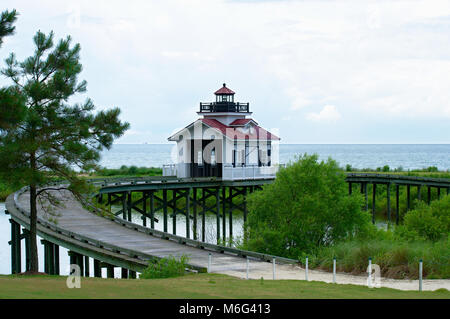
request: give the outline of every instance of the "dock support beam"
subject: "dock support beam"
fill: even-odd
[[[396,225],[400,224],[399,223],[400,208],[399,201],[399,186],[400,185],[396,184]]]
[[[221,243],[220,242],[220,188],[217,188],[216,191],[216,238],[217,244]]]
[[[122,194],[122,217],[125,221],[127,218],[126,214],[127,208],[127,194],[128,193],[124,192]]]
[[[100,261],[96,259],[94,259],[94,277],[101,278],[102,276]]]
[[[376,204],[376,185],[374,182],[373,186],[373,190],[372,207],[372,223],[375,224],[375,214],[376,206],[375,208]]]
[[[147,192],[143,191],[145,192],[142,192],[143,206],[143,215],[141,216],[143,224],[143,227],[146,227],[147,225],[147,216],[146,218],[147,212]]]
[[[89,256],[84,256],[84,272],[85,277],[89,277],[90,275],[90,263]]]
[[[196,240],[198,239],[197,232],[197,188],[193,188],[193,239]]]
[[[23,231],[23,236],[25,240],[25,271],[29,271],[30,269],[31,252],[30,239],[30,231],[24,228]]]
[[[392,223],[391,222],[391,206],[390,199],[391,201],[390,189],[391,184],[389,182],[387,185],[387,210],[388,224]]]
[[[177,220],[177,191],[174,189],[172,192],[172,229],[173,234],[176,235],[176,231],[177,225],[176,226]]]
[[[14,274],[21,273],[21,254],[20,231],[20,224],[16,222],[12,219],[10,219],[11,227],[11,240],[9,243],[11,246],[11,273]]]
[[[229,190],[229,243],[230,247],[232,246],[233,232],[233,215],[232,217],[233,211],[233,189],[230,185]]]
[[[165,188],[163,191],[163,226],[164,232],[168,232],[168,224],[167,203],[167,191]]]
[[[222,215],[221,213],[222,219],[222,231],[223,243],[225,246],[226,238],[226,202],[227,204],[226,197],[226,187],[222,187]]]
[[[247,212],[248,214],[247,209],[247,186],[244,186],[243,208],[244,212],[243,211],[244,217],[244,224],[246,223],[247,219]]]
[[[205,188],[202,188],[202,241],[205,242],[206,240],[205,236],[206,228],[206,193]]]
[[[151,191],[150,194],[150,210],[151,222],[150,220],[151,225],[151,229],[154,229],[155,227],[155,222],[154,218],[155,213],[154,198],[154,191]]]
[[[109,264],[106,266],[107,270],[107,278],[114,278],[114,266]]]
[[[190,238],[190,193],[191,189],[186,189],[185,199],[185,203],[186,223],[186,238]]]
[[[127,209],[128,221],[131,222],[132,218],[132,192],[130,191],[128,192],[127,205]]]
[[[79,266],[80,270],[80,275],[82,276],[85,274],[84,269],[84,260],[83,255],[80,254],[73,251],[69,251],[68,253],[70,258],[70,264],[76,264]]]

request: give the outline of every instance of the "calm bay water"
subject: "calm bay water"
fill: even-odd
[[[338,145],[280,144],[280,163],[287,163],[294,160],[296,156],[306,153],[310,154],[317,153],[322,160],[331,157],[339,162],[342,167],[349,164],[356,168],[375,168],[388,165],[392,168],[418,169],[435,166],[442,170],[450,170],[450,144],[398,145],[356,145],[346,144]],[[160,167],[164,164],[173,163],[171,153],[174,145],[164,144],[117,144],[111,150],[103,152],[100,165],[110,168],[118,168],[123,165],[131,166]],[[9,274],[11,270],[9,239],[11,240],[9,216],[4,214],[4,203],[0,203],[0,274]],[[215,243],[215,217],[211,215],[207,219],[207,240]],[[68,275],[69,260],[66,249],[60,248],[61,275]],[[234,236],[240,236],[242,232],[242,216],[233,215],[234,222],[233,227]],[[177,220],[177,234],[184,235],[185,231],[184,217],[180,216]],[[43,271],[43,248],[39,241],[38,247],[39,251],[40,270]],[[161,221],[155,224],[156,229],[162,230],[162,215],[158,212],[156,216]],[[141,220],[139,214],[133,214],[133,221],[140,224]],[[170,218],[169,219],[169,231],[173,230]],[[116,278],[121,270],[116,269]],[[22,253],[24,248],[22,242]]]
[[[355,168],[375,168],[388,165],[392,168],[404,167],[402,169],[419,169],[431,166],[435,166],[442,170],[450,170],[450,144],[377,144],[281,144],[279,148],[279,153],[280,163],[287,163],[295,159],[296,156],[306,153],[310,154],[317,153],[320,158],[326,160],[329,156],[336,160],[343,167],[348,164]],[[130,165],[150,167],[162,167],[163,164],[168,164],[173,163],[172,156],[174,145],[170,144],[118,144],[113,146],[111,150],[103,152],[100,165],[110,168],[118,168],[123,165],[131,166]]]

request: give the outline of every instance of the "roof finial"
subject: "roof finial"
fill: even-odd
[[[226,83],[223,83],[223,87],[226,87]]]

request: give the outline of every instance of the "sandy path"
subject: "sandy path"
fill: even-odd
[[[262,277],[266,280],[273,280],[273,267],[271,263],[265,262],[253,261],[250,261],[249,279],[259,279]],[[276,264],[276,279],[284,279],[305,280],[305,270],[299,266],[293,265],[286,265]],[[419,280],[405,280],[385,278],[380,277],[380,286],[402,290],[419,290]],[[340,273],[336,273],[336,284],[348,284],[363,285],[367,286],[367,276],[359,276]],[[423,290],[433,291],[440,288],[444,288],[450,290],[450,279],[437,279],[435,280],[423,280]],[[308,274],[308,281],[317,281],[333,283],[333,274],[330,272],[309,269]],[[244,259],[242,265],[242,269],[224,270],[215,271],[213,266],[210,272],[215,272],[241,278],[246,278],[246,263]]]

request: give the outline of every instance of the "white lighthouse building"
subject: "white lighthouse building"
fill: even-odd
[[[172,175],[181,178],[214,177],[228,180],[274,178],[277,171],[279,162],[278,155],[278,146],[280,138],[260,127],[256,121],[252,119],[248,103],[235,102],[234,96],[235,92],[224,86],[215,92],[216,101],[208,103],[200,103],[200,108],[197,114],[201,117],[167,139],[177,143],[176,164],[163,166],[163,175],[168,176]]]

